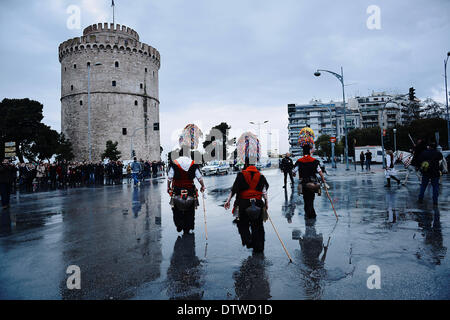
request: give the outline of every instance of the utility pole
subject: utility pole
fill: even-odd
[[[327,72],[333,75],[341,82],[342,88],[343,99],[344,115],[344,121],[345,145],[345,149],[344,154],[345,152],[346,166],[346,171],[351,170],[349,169],[348,154],[348,142],[347,129],[346,110],[345,95],[345,91],[344,86],[345,88],[344,81],[343,68],[341,65],[341,74],[336,73],[332,71],[322,69],[318,69],[314,74],[317,78],[321,75],[320,71]]]
[[[447,57],[445,61],[444,59],[444,65],[445,85],[446,100],[447,120],[447,134],[448,138],[447,143],[447,149],[450,150],[450,118],[448,102],[448,97],[447,78],[447,63],[450,56],[450,50],[447,54]]]

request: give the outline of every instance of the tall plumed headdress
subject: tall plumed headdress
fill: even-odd
[[[198,148],[199,138],[203,137],[203,134],[199,127],[194,124],[188,124],[183,130],[181,136],[180,134],[179,143],[180,147],[187,146],[192,150],[196,149]]]
[[[250,132],[244,132],[239,138],[236,143],[238,160],[244,163],[246,159],[250,159],[251,162],[258,161],[260,160],[261,152],[261,148],[259,140],[256,135]]]
[[[314,146],[314,141],[315,137],[314,132],[311,128],[307,127],[306,127],[302,129],[301,129],[299,134],[298,141],[298,145],[302,147],[307,145],[311,147],[312,149]]]

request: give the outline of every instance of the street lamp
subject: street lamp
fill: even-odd
[[[447,143],[447,147],[450,151],[450,118],[448,102],[448,98],[447,79],[447,63],[450,56],[450,51],[449,51],[445,60],[444,61],[444,68],[445,74],[444,72],[445,78],[445,86],[446,100],[447,118],[447,130],[448,138]]]
[[[256,123],[252,121],[248,122],[251,124],[259,126],[258,127],[258,137],[260,140],[260,133],[261,125],[264,124],[268,123],[270,121],[268,120],[267,120],[263,122],[256,122]]]
[[[335,157],[335,144],[334,139],[332,143],[331,141],[332,152],[332,156],[331,154],[332,160],[332,168],[336,168]],[[330,117],[330,123],[331,129],[333,126],[332,117],[332,113],[331,108],[327,105],[324,106],[328,109]],[[337,126],[335,126],[335,138],[337,135]],[[335,114],[336,112],[336,107],[335,109]]]
[[[393,129],[394,137],[394,153],[395,155],[397,150],[396,149],[396,133],[397,129],[395,128]]]
[[[263,122],[256,122],[256,123],[252,121],[248,122],[251,124],[259,126],[258,127],[258,139],[261,139],[261,125],[264,124],[268,123],[270,121],[268,120],[267,120]],[[261,141],[260,142],[261,144]]]
[[[317,77],[318,77],[322,74],[319,72],[327,72],[333,75],[341,82],[342,86],[343,101],[344,113],[344,120],[345,124],[344,128],[345,134],[345,150],[346,168],[347,172],[349,170],[348,155],[348,144],[347,129],[346,108],[345,99],[344,78],[343,71],[343,67],[341,67],[341,74],[336,73],[328,70],[319,69],[313,74]]]
[[[92,154],[91,135],[91,112],[90,93],[90,63],[87,64],[88,72],[88,138],[89,158],[90,163],[92,160]],[[97,66],[102,65],[101,63],[95,63],[94,66]]]

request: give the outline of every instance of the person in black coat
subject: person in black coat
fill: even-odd
[[[9,208],[10,204],[10,199],[11,187],[15,179],[15,168],[10,163],[8,159],[5,159],[1,165],[0,166],[0,188],[1,200],[3,209],[5,209]]]
[[[294,182],[292,170],[294,166],[294,165],[289,153],[288,152],[282,160],[281,159],[280,168],[284,174],[284,184],[283,188],[286,188],[287,180],[287,176],[289,175],[291,183],[291,187],[292,187],[294,186]]]
[[[361,151],[360,156],[360,160],[361,170],[364,171],[365,156],[363,151]]]
[[[419,156],[427,149],[427,143],[425,139],[420,138],[414,146],[413,149],[413,157],[410,164],[416,168],[416,171],[418,171],[420,166]]]
[[[158,165],[156,161],[153,161],[151,165],[152,173],[152,177],[155,178],[157,177],[158,167]]]
[[[430,148],[424,151],[419,155],[417,159],[417,163],[422,173],[422,178],[420,190],[419,195],[419,203],[423,203],[424,194],[427,187],[430,181],[433,189],[433,205],[438,206],[439,184],[440,172],[439,167],[439,163],[443,158],[442,153],[436,150],[436,143],[431,143]]]

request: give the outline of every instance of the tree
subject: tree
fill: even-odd
[[[421,118],[445,118],[445,108],[444,104],[440,103],[437,102],[430,98],[427,98],[422,102],[420,112]]]
[[[72,143],[68,140],[66,139],[64,134],[60,132],[58,139],[58,145],[56,153],[56,160],[59,161],[66,160],[64,161],[69,161],[73,160],[74,156],[73,152]]]
[[[215,129],[219,130],[222,134],[222,138],[219,143],[222,143],[222,149],[223,147],[222,155],[223,155],[221,160],[226,160],[227,158],[227,147],[229,143],[232,143],[232,140],[228,141],[228,130],[232,128],[225,122],[223,122],[218,125],[214,126],[206,137],[204,142],[203,143],[203,148],[205,148],[215,141],[216,137],[212,134],[212,130]],[[215,150],[212,150],[211,155],[213,157],[215,157]]]
[[[4,144],[4,142],[13,141],[16,143],[16,153],[20,162],[24,163],[23,150],[30,150],[31,146],[30,145],[36,137],[40,122],[43,118],[43,106],[40,102],[28,99],[9,99],[5,98],[0,103],[0,143]]]
[[[408,102],[406,112],[406,124],[408,124],[412,122],[412,121],[419,120],[421,115],[420,116],[421,110],[421,106],[419,102],[414,100]]]
[[[439,118],[432,118],[430,119],[422,119],[414,120],[410,123],[402,126],[397,126],[396,141],[397,150],[407,151],[413,147],[409,134],[415,141],[420,138],[430,141],[435,141],[435,132],[439,132],[440,139],[439,144],[443,147],[448,149],[446,120]],[[377,127],[369,128],[356,129],[349,131],[348,135],[349,143],[349,154],[353,154],[351,151],[353,139],[356,139],[356,146],[361,146],[372,145],[381,146],[381,130],[378,126]],[[394,149],[394,139],[393,128],[386,129],[386,135],[384,138],[385,149]]]
[[[331,157],[331,149],[330,136],[326,134],[323,134],[319,136],[315,143],[317,151],[317,154],[320,156],[327,156]]]
[[[109,139],[106,143],[106,147],[105,151],[102,155],[102,160],[106,158],[107,158],[113,161],[116,161],[120,159],[121,153],[117,148],[118,142],[113,142],[110,140]]]
[[[39,123],[37,127],[37,131],[32,143],[31,147],[29,148],[30,156],[32,155],[40,160],[45,160],[49,161],[57,151],[59,146],[59,133],[48,126],[44,124]],[[29,156],[26,157],[29,159]]]
[[[335,145],[335,156],[339,156],[344,154],[345,146],[345,137],[343,136]]]
[[[40,102],[27,99],[9,99],[5,98],[0,103],[0,143],[3,147],[4,142],[11,141],[16,142],[16,153],[20,162],[24,162],[24,158],[30,161],[35,161],[36,159],[49,161],[55,154],[57,160],[72,160],[74,157],[70,141],[66,140],[64,136],[41,122],[43,118],[42,112],[43,106]]]

